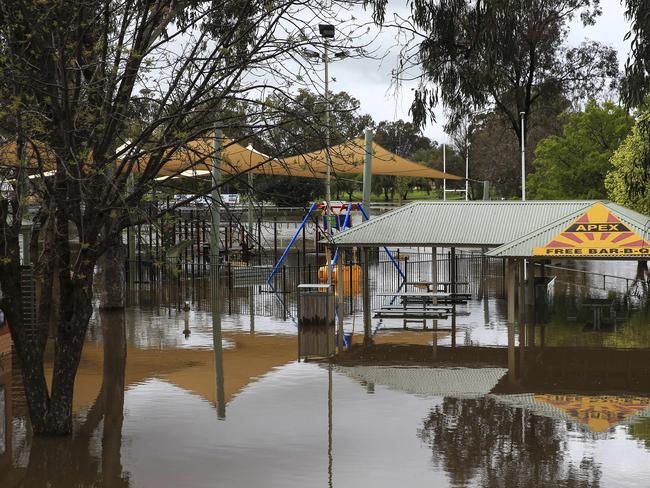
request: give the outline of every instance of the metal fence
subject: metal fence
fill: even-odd
[[[228,314],[249,314],[254,307],[254,314],[285,319],[294,317],[297,311],[297,286],[301,283],[319,283],[319,268],[324,266],[324,255],[311,253],[302,258],[298,256],[292,264],[280,266],[270,282],[266,281],[273,270],[273,262],[269,259],[265,264],[251,265],[241,262],[228,262],[219,264],[219,280],[222,311]],[[133,280],[128,280],[130,300],[141,304],[158,304],[181,310],[185,302],[190,302],[194,308],[211,310],[212,283],[209,263],[187,261],[180,258],[163,262],[127,261],[126,267],[129,272],[135,275]],[[373,309],[383,305],[390,297],[377,297],[377,293],[389,293],[399,291],[414,291],[412,285],[405,285],[405,281],[431,281],[432,259],[421,254],[396,250],[392,254],[393,260],[383,251],[374,255],[369,264],[369,274],[371,305]],[[457,291],[479,296],[489,292],[499,295],[504,294],[502,260],[489,258],[479,253],[457,252],[455,258]],[[354,274],[354,265],[360,264],[354,259],[345,259],[343,270],[351,275],[344,277],[344,313],[350,315],[362,313],[362,280]],[[440,252],[436,258],[438,282],[450,282],[453,268],[451,254],[447,252]]]

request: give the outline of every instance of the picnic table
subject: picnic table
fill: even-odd
[[[448,292],[455,285],[456,287],[461,286],[468,286],[470,282],[463,282],[455,281],[457,282],[441,281],[435,281],[436,287],[442,287],[444,292]],[[409,281],[404,284],[408,286],[413,286],[422,288],[426,288],[428,292],[433,292],[432,288],[435,282],[423,280],[419,280],[417,281]]]
[[[612,299],[605,299],[591,298],[587,299],[580,304],[580,307],[585,308],[592,309],[593,313],[593,324],[594,330],[600,330],[601,325],[604,311],[609,310],[611,316],[613,312],[614,302]]]
[[[400,298],[400,304],[393,305],[392,303],[375,310],[374,318],[401,318],[404,322],[405,329],[407,322],[422,322],[426,329],[426,319],[431,319],[444,318],[452,312],[453,308],[451,305],[441,305],[432,303],[432,294],[421,292],[394,292],[390,293],[378,293],[377,296]]]
[[[433,298],[440,302],[465,302],[471,299],[471,294],[467,293],[434,292],[429,291],[427,292],[397,292],[377,293],[376,296],[393,297],[399,297],[402,301],[406,300],[412,302],[429,301]]]

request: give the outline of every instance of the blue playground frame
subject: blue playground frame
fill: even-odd
[[[273,285],[273,278],[278,271],[293,245],[298,238],[307,222],[318,206],[318,202],[313,202],[308,211],[290,242],[282,254],[280,258],[267,278],[267,283],[275,296],[295,325],[296,321],[289,311],[284,301]],[[344,231],[348,228],[351,216],[351,211],[355,206],[361,211],[363,216],[366,221],[370,219],[369,215],[366,212],[361,203],[348,203],[346,215],[340,231]],[[402,279],[397,291],[400,292],[406,281],[406,276],[388,248],[384,246],[383,248],[386,252],[394,266],[397,270]],[[336,248],[334,256],[332,260],[332,270],[336,264],[338,257],[338,248]]]

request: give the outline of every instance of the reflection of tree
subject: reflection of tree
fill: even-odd
[[[522,409],[505,406],[488,397],[477,399],[444,398],[442,405],[434,408],[424,422],[423,427],[417,435],[432,448],[434,465],[444,468],[454,486],[513,487],[599,487],[600,469],[591,458],[584,458],[580,464],[576,465],[565,457],[562,433],[553,419],[534,416]]]
[[[121,463],[121,454],[126,354],[126,342],[124,316],[122,312],[109,312],[100,312],[103,335],[104,360],[102,388],[94,404],[89,410],[84,421],[78,425],[72,437],[34,437],[31,443],[29,462],[24,477],[18,486],[30,487],[35,486],[66,487],[78,486],[119,488],[129,486],[129,476],[124,474]],[[97,446],[97,439],[101,439],[101,445]],[[103,427],[97,432],[103,421]],[[101,453],[99,458],[95,452]]]
[[[650,418],[642,418],[637,421],[629,425],[629,435],[634,438],[644,443],[646,449],[650,449]]]

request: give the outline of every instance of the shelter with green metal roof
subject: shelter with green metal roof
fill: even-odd
[[[331,243],[337,247],[364,247],[395,246],[497,248],[529,235],[535,235],[545,229],[554,229],[584,213],[599,201],[416,201],[362,223],[334,237]],[[610,202],[601,203],[626,220],[640,232],[649,218]]]
[[[364,263],[368,258],[367,250],[384,246],[407,247],[432,247],[432,266],[433,286],[437,283],[435,276],[436,247],[450,248],[454,264],[455,248],[481,248],[487,256],[505,259],[508,323],[515,322],[515,302],[520,304],[520,312],[534,301],[535,262],[543,262],[549,259],[631,259],[650,258],[650,217],[606,200],[585,201],[438,201],[434,202],[420,201],[412,203],[362,223],[333,237],[329,244],[340,249],[358,247],[364,251]],[[370,316],[365,307],[369,301],[364,285],[364,330],[369,330]],[[454,270],[451,274],[453,283],[456,275]]]

